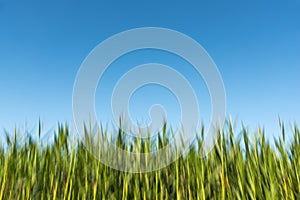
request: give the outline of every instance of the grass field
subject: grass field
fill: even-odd
[[[250,133],[242,128],[240,132],[234,133],[232,124],[228,123],[224,129],[218,132],[215,148],[206,156],[202,148],[203,140],[203,129],[199,131],[199,136],[195,142],[197,147],[191,147],[188,153],[166,168],[148,173],[128,173],[117,171],[102,164],[87,151],[82,142],[70,143],[71,134],[67,125],[58,125],[53,144],[42,145],[38,138],[42,133],[39,125],[37,139],[28,138],[20,143],[16,133],[6,137],[6,141],[1,141],[9,146],[0,148],[0,199],[300,199],[300,133],[297,126],[293,126],[293,136],[292,140],[286,140],[286,131],[282,122],[280,126],[282,133],[281,137],[275,140],[275,144],[271,145],[265,137],[265,133],[259,129],[256,133]],[[127,144],[122,141],[122,131],[118,131],[118,139],[110,141],[125,149],[130,147],[143,152],[160,148],[169,143],[169,137],[164,133],[159,136],[156,141],[144,141]],[[236,137],[237,133],[242,137]],[[169,132],[165,128],[164,132]]]

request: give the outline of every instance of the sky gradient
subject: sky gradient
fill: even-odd
[[[123,1],[30,1],[0,0],[0,128],[11,130],[14,126],[23,127],[25,122],[33,128],[40,117],[47,127],[54,127],[58,121],[72,123],[72,96],[73,84],[80,65],[92,49],[102,41],[115,34],[129,29],[141,27],[162,27],[177,30],[193,38],[203,46],[215,62],[223,78],[227,96],[227,111],[238,123],[242,122],[253,129],[259,125],[264,126],[270,136],[277,134],[277,120],[279,115],[286,123],[300,122],[300,20],[300,0],[278,1],[213,1]],[[169,64],[186,75],[188,80],[195,81],[193,86],[199,83],[198,94],[202,100],[200,106],[204,112],[204,122],[208,119],[210,106],[208,96],[200,77],[194,77],[193,72],[174,56],[154,51],[146,51],[135,53],[119,60],[106,75],[103,88],[99,85],[96,96],[97,102],[101,102],[101,94],[107,93],[124,70],[139,64],[154,62]],[[178,111],[176,99],[166,91],[150,86],[133,95],[135,99],[132,111],[134,116],[139,118],[146,109],[144,104],[149,105],[155,102],[165,104],[169,115],[177,119]],[[96,107],[103,120],[110,117],[106,114],[108,106],[102,104]]]

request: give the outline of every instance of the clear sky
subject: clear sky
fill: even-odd
[[[12,129],[14,125],[23,126],[25,122],[32,128],[40,117],[48,127],[56,126],[57,121],[72,123],[72,90],[77,71],[85,58],[96,45],[112,35],[128,29],[148,26],[170,28],[181,32],[193,38],[205,48],[217,65],[222,75],[227,95],[227,112],[236,120],[254,128],[259,124],[265,126],[270,135],[276,134],[278,115],[287,123],[300,122],[300,4],[300,0],[272,1],[259,0],[243,1],[232,0],[226,1],[207,0],[203,1],[143,1],[61,1],[31,1],[0,0],[0,128]],[[194,77],[194,72],[183,66],[185,62],[163,52],[151,51],[143,51],[121,58],[104,77],[104,86],[99,85],[96,98],[100,103],[96,105],[100,120],[108,119],[106,104],[102,102],[101,95],[108,94],[114,83],[122,73],[121,64],[129,67],[153,61],[171,65],[187,76],[188,80],[201,82],[201,78]],[[168,115],[177,120],[179,108],[175,98],[165,90],[154,86],[144,88],[134,94],[135,102],[132,106],[132,116],[147,118],[147,106],[157,102],[165,105]],[[199,84],[199,95],[204,94],[199,108],[204,110],[203,121],[207,120],[210,105],[204,86]]]

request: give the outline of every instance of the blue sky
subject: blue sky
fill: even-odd
[[[30,1],[0,0],[0,128],[5,128],[9,130],[15,126],[23,126],[26,121],[29,127],[34,127],[39,117],[44,121],[46,127],[54,127],[58,121],[67,121],[72,124],[72,96],[73,84],[78,70],[82,62],[92,49],[102,41],[114,34],[130,29],[149,26],[170,28],[181,32],[193,38],[205,48],[217,65],[222,75],[227,95],[227,112],[239,122],[243,121],[247,126],[254,128],[259,124],[264,126],[271,136],[277,134],[277,119],[279,115],[286,123],[300,122],[300,96],[299,92],[300,80],[300,1],[296,0],[280,1],[216,1],[212,0],[200,1],[59,1]],[[109,87],[99,85],[96,96],[97,102],[101,102],[101,97],[105,92],[109,95],[109,89],[117,78],[121,74],[120,65],[126,64],[127,67],[152,61],[173,65],[190,80],[196,84],[200,83],[198,93],[201,97],[200,109],[204,111],[203,117],[205,122],[209,114],[209,101],[205,87],[201,81],[201,77],[194,77],[194,73],[187,67],[183,68],[177,57],[154,51],[143,51],[119,60],[106,75],[104,80]],[[155,102],[165,104],[169,116],[178,117],[178,105],[175,98],[166,91],[156,87],[149,87],[142,89],[134,95],[135,100],[132,109],[133,115],[139,118],[146,109],[144,105],[150,105]],[[110,116],[105,114],[105,104],[96,105],[97,112],[104,121]]]

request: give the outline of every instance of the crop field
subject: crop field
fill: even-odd
[[[243,128],[235,132],[232,123],[228,123],[222,130],[217,131],[218,135],[215,146],[206,156],[202,148],[204,128],[200,130],[194,145],[190,147],[188,152],[166,168],[147,173],[126,173],[111,168],[103,164],[87,151],[83,142],[71,142],[70,138],[72,133],[67,125],[59,125],[54,135],[54,143],[44,145],[39,142],[39,137],[42,133],[39,125],[37,137],[26,138],[25,141],[19,142],[17,131],[6,136],[6,141],[1,141],[0,154],[0,199],[138,199],[255,199],[300,199],[300,133],[296,124],[292,128],[293,136],[290,140],[286,139],[286,130],[284,124],[280,123],[281,137],[274,139],[274,144],[269,142],[263,130],[258,130],[252,133]],[[123,141],[122,130],[118,130],[116,139],[111,139],[111,142],[124,149],[133,149],[140,152],[146,152],[161,148],[170,142],[170,138],[167,133],[169,129],[167,124],[155,140],[133,141],[129,144]]]

